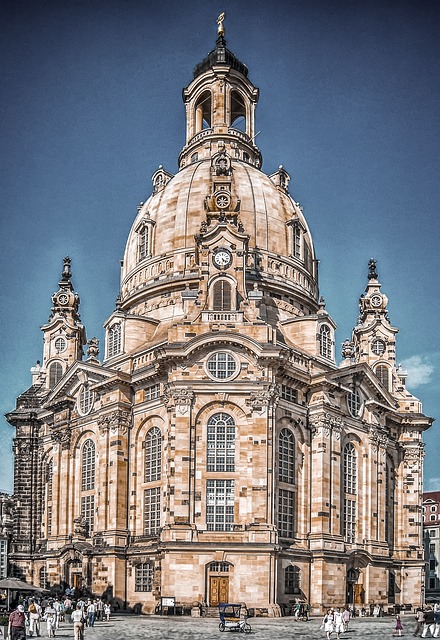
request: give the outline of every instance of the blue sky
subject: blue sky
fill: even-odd
[[[155,5],[139,0],[8,0],[0,9],[2,93],[0,127],[1,213],[0,222],[1,326],[0,415],[14,408],[15,397],[31,385],[29,370],[42,355],[42,335],[39,328],[49,318],[52,293],[57,290],[64,255],[72,258],[73,283],[81,299],[81,314],[89,338],[96,335],[103,342],[102,325],[113,310],[119,286],[119,264],[137,205],[151,194],[151,176],[160,164],[175,174],[178,154],[184,142],[184,112],[180,90],[190,82],[192,70],[215,44],[217,15],[224,10],[227,45],[249,68],[251,81],[261,90],[257,116],[258,144],[263,154],[263,171],[271,174],[281,163],[291,175],[291,194],[301,203],[312,232],[320,265],[320,290],[337,325],[338,349],[357,321],[359,296],[366,286],[368,259],[375,257],[393,325],[399,327],[396,358],[409,369],[409,389],[423,400],[425,414],[440,417],[440,347],[437,328],[439,305],[440,99],[440,6],[438,2],[389,0],[365,3],[357,0],[228,1],[165,0]],[[440,490],[438,423],[426,435],[425,488]],[[12,428],[0,419],[0,490],[12,491]]]

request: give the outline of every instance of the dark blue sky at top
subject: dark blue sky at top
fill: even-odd
[[[160,164],[174,174],[185,133],[181,89],[190,83],[193,69],[215,45],[217,15],[224,10],[227,45],[249,68],[252,82],[261,89],[256,124],[265,173],[272,173],[281,164],[291,173],[291,195],[303,205],[320,262],[320,290],[338,327],[336,352],[357,321],[358,299],[366,286],[368,258],[375,256],[392,323],[399,328],[396,357],[409,369],[409,389],[423,400],[425,414],[440,416],[439,282],[440,120],[440,6],[438,2],[406,1],[361,2],[357,1],[192,1],[88,0],[8,1],[0,9],[1,38],[0,199],[2,208],[0,220],[1,328],[0,413],[13,409],[16,396],[31,385],[29,370],[42,355],[42,336],[39,327],[49,319],[52,295],[58,288],[63,256],[71,256],[74,286],[81,298],[81,315],[89,338],[97,335],[103,348],[103,324],[113,310],[119,286],[119,264],[138,203],[151,195],[151,176]],[[427,489],[440,489],[439,428],[437,424],[426,435],[425,479]],[[0,420],[0,490],[12,490],[12,428]]]

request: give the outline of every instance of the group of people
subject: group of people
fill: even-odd
[[[428,637],[432,637],[436,638],[440,637],[440,604],[436,604],[432,607],[427,605],[426,609],[419,608],[416,613],[416,625],[413,636],[419,636],[424,638]]]
[[[347,606],[345,609],[337,608],[328,609],[323,619],[321,628],[323,628],[326,634],[327,640],[330,640],[331,633],[335,632],[337,640],[339,640],[341,633],[348,631],[351,613]]]
[[[46,624],[47,637],[51,638],[55,636],[61,622],[65,620],[66,615],[71,615],[74,626],[75,640],[83,640],[85,626],[93,627],[96,621],[109,621],[111,612],[110,603],[104,602],[100,598],[95,600],[91,599],[85,600],[81,599],[76,602],[72,601],[69,596],[63,600],[58,598],[45,600],[40,600],[32,598],[19,605],[9,616],[9,640],[20,640],[26,637],[41,636],[42,622]]]

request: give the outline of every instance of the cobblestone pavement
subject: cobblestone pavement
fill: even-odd
[[[85,630],[85,640],[121,640],[125,639],[136,640],[190,640],[203,639],[232,640],[238,637],[247,637],[259,640],[303,640],[307,639],[326,640],[324,632],[320,629],[321,619],[314,618],[308,622],[295,622],[293,618],[288,617],[275,619],[261,618],[249,619],[252,630],[249,636],[228,631],[221,633],[218,628],[218,619],[210,618],[173,617],[121,615],[114,615],[108,623],[100,622]],[[381,618],[357,618],[351,621],[349,631],[341,636],[341,640],[391,640],[395,625],[395,619],[390,616]],[[412,639],[415,626],[414,615],[402,616],[403,635],[408,640]],[[56,634],[56,638],[74,638],[72,624],[62,623]],[[331,640],[336,640],[336,635],[332,633]]]

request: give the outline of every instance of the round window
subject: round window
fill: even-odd
[[[66,340],[62,337],[58,337],[57,339],[56,337],[54,344],[55,348],[58,353],[63,352],[66,348],[67,345]]]
[[[348,394],[347,400],[348,406],[350,413],[353,417],[360,417],[362,410],[362,398],[360,393],[358,389],[354,389],[353,391]]]
[[[220,380],[226,380],[232,378],[238,369],[237,362],[235,358],[228,352],[217,352],[209,357],[207,364],[207,372],[214,378]]]
[[[378,339],[375,339],[372,343],[371,347],[372,351],[375,355],[382,355],[385,351],[385,344],[382,340]]]
[[[86,415],[91,412],[94,402],[94,393],[90,389],[88,385],[83,385],[80,390],[78,397],[77,405],[78,411],[82,416]]]

